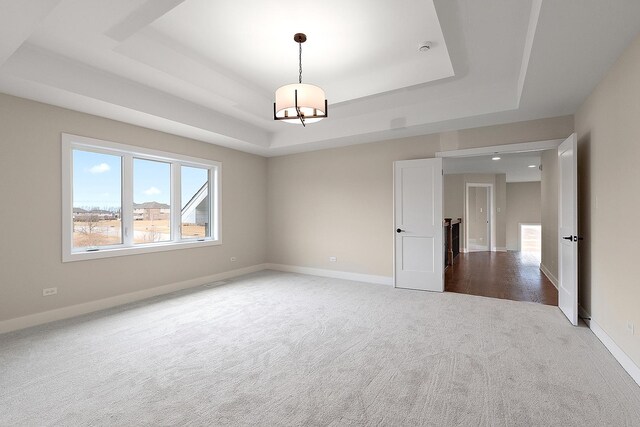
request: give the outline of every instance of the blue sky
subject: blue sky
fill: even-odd
[[[78,150],[73,150],[73,206],[83,208],[105,208],[120,207],[121,203],[121,157]]]
[[[205,169],[182,166],[181,171],[181,180],[182,206],[183,208],[208,179],[208,171]]]
[[[157,202],[166,204],[170,204],[170,164],[161,162],[138,159],[134,159],[134,174],[133,178],[134,196],[134,203]]]
[[[119,208],[121,204],[121,183],[122,169],[120,156],[77,150],[73,150],[73,206],[83,208]],[[139,159],[134,159],[134,203],[154,202],[170,204],[170,165],[166,163]],[[198,168],[182,167],[181,179],[182,185],[182,205],[186,204],[191,197],[207,181],[207,170]]]

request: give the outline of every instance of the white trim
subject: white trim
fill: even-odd
[[[0,334],[77,316],[134,302],[184,289],[196,287],[239,276],[263,270],[266,268],[264,263],[252,266],[238,269],[160,286],[79,304],[11,319],[0,321]]]
[[[160,252],[182,249],[221,245],[223,242],[210,239],[200,240],[192,240],[194,239],[175,242],[164,242],[144,244],[136,244],[135,246],[118,248],[110,247],[98,250],[98,251],[63,253],[63,262],[70,262],[94,259],[107,258],[140,254]]]
[[[92,138],[63,133],[61,133],[62,155],[62,262],[68,262],[166,251],[189,248],[222,245],[220,216],[221,190],[221,173],[222,163],[218,161],[198,158]],[[73,149],[116,155],[122,157],[122,200],[121,213],[122,243],[118,245],[104,246],[94,250],[82,250],[86,248],[73,249],[73,221]],[[145,244],[133,244],[133,158],[166,162],[170,163],[171,179],[171,241]],[[178,218],[180,210],[175,208],[180,205],[180,170],[182,166],[195,167],[207,169],[209,185],[209,236],[202,239],[183,239],[180,233],[181,222]]]
[[[591,319],[588,326],[595,335],[604,345],[636,383],[640,386],[640,368],[633,361],[614,341],[600,326],[595,320]],[[589,317],[587,312],[581,307],[586,316],[583,317]]]
[[[376,284],[392,286],[394,285],[394,280],[393,276],[384,276],[372,275],[343,271],[323,269],[279,264],[267,263],[265,268],[267,269],[285,272],[289,272],[309,275],[341,279]]]
[[[558,289],[558,280],[550,271],[544,264],[540,263],[539,267],[543,274],[549,279],[556,289]]]
[[[507,252],[507,248],[505,247],[495,247],[494,250],[496,252]]]
[[[528,152],[555,149],[565,140],[563,139],[555,139],[553,140],[549,140],[510,144],[506,144],[494,146],[455,150],[450,151],[436,152],[435,156],[444,158],[455,157],[471,157],[501,153]]]

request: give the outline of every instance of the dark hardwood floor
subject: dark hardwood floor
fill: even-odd
[[[526,301],[552,305],[558,305],[558,291],[545,275],[539,269],[540,260],[536,253],[518,252],[472,252],[470,253],[462,253],[455,258],[454,265],[446,269],[445,276],[445,291],[520,301]]]

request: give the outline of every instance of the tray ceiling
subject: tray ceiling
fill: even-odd
[[[200,0],[32,0],[8,0],[0,3],[0,92],[11,94],[267,156],[450,130],[573,113],[640,29],[640,1],[603,2],[599,0],[435,0],[408,0],[401,2],[341,1],[333,0],[311,3],[269,2],[254,0],[227,2]],[[303,47],[303,81],[323,86],[330,103],[330,118],[304,128],[272,121],[273,93],[277,87],[297,80],[297,47],[291,36],[301,30],[310,37]],[[418,44],[429,39],[434,47],[427,53],[418,52]]]

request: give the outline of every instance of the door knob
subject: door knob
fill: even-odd
[[[573,241],[573,236],[563,236],[562,239],[566,240]]]
[[[401,233],[406,231],[404,230],[399,228],[395,231],[398,233]]]

